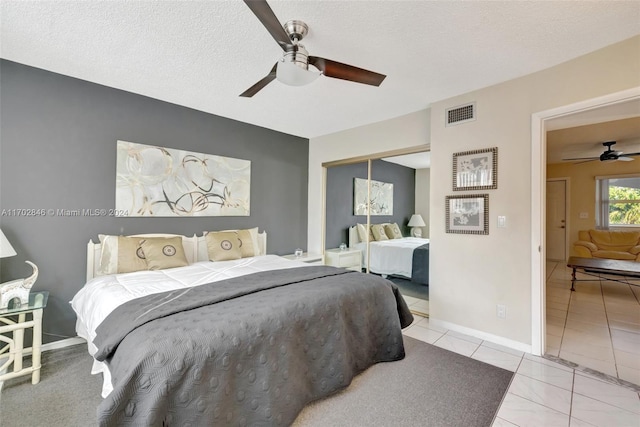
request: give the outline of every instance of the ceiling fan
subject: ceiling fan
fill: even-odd
[[[569,158],[562,160],[570,161],[581,160],[585,162],[597,160],[604,161],[630,161],[635,160],[630,156],[636,156],[640,155],[640,152],[632,153],[628,153],[624,155],[622,151],[614,151],[611,147],[616,144],[616,141],[608,141],[603,143],[603,146],[608,147],[600,156],[596,157]],[[582,161],[577,163],[583,163]]]
[[[283,50],[283,58],[275,64],[267,75],[240,95],[242,97],[251,97],[276,78],[285,84],[298,86],[310,83],[322,74],[326,76],[375,86],[379,86],[386,76],[378,73],[320,57],[310,56],[304,47],[300,42],[308,32],[307,24],[298,20],[292,20],[281,25],[266,0],[243,0]],[[320,73],[309,70],[309,64],[318,69]]]

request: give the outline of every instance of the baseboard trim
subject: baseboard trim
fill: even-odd
[[[452,323],[430,317],[429,322],[430,324],[450,330],[468,335],[516,350],[528,353],[532,353],[532,347],[531,345],[512,340],[502,337]]]
[[[42,352],[54,350],[63,348],[79,344],[86,344],[86,340],[78,336],[69,338],[56,341],[44,344],[40,347]],[[25,355],[32,353],[32,349],[30,348],[24,350]]]

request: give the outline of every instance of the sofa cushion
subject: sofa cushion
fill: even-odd
[[[582,241],[591,241],[591,236],[589,232],[589,230],[579,230],[579,240]]]
[[[607,250],[628,252],[633,247],[637,245],[640,238],[640,232],[632,231],[616,231],[594,230],[590,230],[591,239],[600,249]]]
[[[630,260],[632,261],[636,259],[636,256],[628,252],[615,251],[607,250],[599,250],[594,252],[593,251],[593,256],[597,258],[602,258],[620,260]]]
[[[581,240],[574,243],[574,246],[582,246],[587,248],[592,252],[594,252],[598,250],[598,247],[593,243],[589,241],[583,241]]]

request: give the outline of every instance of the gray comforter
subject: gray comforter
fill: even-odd
[[[332,267],[318,266],[263,272],[210,284],[153,295],[130,301],[114,310],[98,328],[95,343],[99,349],[95,356],[109,365],[114,390],[98,407],[99,425],[174,426],[203,426],[236,425],[264,426],[289,425],[308,402],[324,397],[347,386],[355,375],[377,362],[398,360],[404,357],[401,327],[409,325],[413,318],[393,283],[379,277]]]

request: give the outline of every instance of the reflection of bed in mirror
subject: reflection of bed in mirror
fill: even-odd
[[[429,281],[429,239],[409,237],[370,242],[369,272],[386,276],[392,275],[407,278],[417,283],[428,285]],[[351,226],[349,230],[349,247],[362,250],[363,257],[363,267],[367,267],[366,242],[360,240],[356,226]]]

